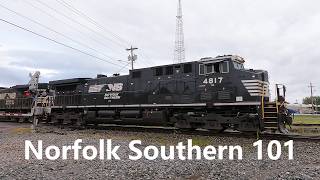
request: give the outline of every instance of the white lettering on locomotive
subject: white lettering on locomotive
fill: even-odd
[[[116,83],[112,84],[108,84],[92,85],[90,86],[88,92],[91,93],[96,93],[101,92],[101,91],[106,85],[106,92],[110,92],[115,91],[115,92],[119,91],[122,91],[123,87],[123,83]]]
[[[123,89],[123,83],[115,83],[113,84],[107,84],[106,91],[107,92],[104,96],[104,99],[108,100],[115,99],[119,99],[121,98],[120,93],[117,92],[124,90]]]
[[[16,93],[1,93],[0,96],[0,100],[15,99],[16,97]]]
[[[107,93],[104,95],[104,99],[119,99],[122,97],[118,94],[120,93]]]
[[[213,84],[221,84],[223,79],[223,77],[216,77],[214,78],[205,78],[203,82],[203,84],[209,84],[213,86],[215,85]]]
[[[106,85],[104,84],[100,84],[102,85],[91,85],[89,88],[88,92],[90,93],[94,93],[101,92],[102,88]]]
[[[123,87],[123,83],[115,83],[113,84],[107,84],[106,92],[115,91],[122,91]]]
[[[9,99],[5,100],[5,105],[14,105],[14,100],[12,99]]]

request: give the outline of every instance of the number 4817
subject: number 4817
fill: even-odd
[[[214,78],[205,78],[203,82],[203,84],[217,84],[217,83],[221,84],[223,79],[223,77],[216,77]]]

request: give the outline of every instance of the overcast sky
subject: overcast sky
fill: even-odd
[[[141,67],[172,63],[175,31],[175,19],[177,7],[177,0],[58,0],[0,0],[0,18],[11,22],[100,58],[99,60],[76,51],[41,38],[0,21],[0,86],[9,86],[28,83],[28,73],[37,70],[41,71],[41,81],[45,82],[56,79],[80,77],[94,77],[97,73],[112,74],[118,72],[127,73],[126,62],[128,54],[125,50],[131,44],[140,48],[136,52],[139,58],[136,67]],[[319,47],[320,43],[320,1],[316,0],[263,0],[183,0],[183,10],[186,56],[187,61],[197,60],[203,57],[212,57],[225,54],[236,54],[246,58],[246,68],[263,69],[268,70],[272,89],[275,82],[287,84],[289,102],[293,102],[309,95],[308,83],[313,82],[316,87],[315,95],[320,93],[320,63],[319,59],[320,55]],[[69,4],[99,24],[100,28],[96,26],[87,19],[68,9]],[[30,19],[24,18],[12,12],[12,10]]]

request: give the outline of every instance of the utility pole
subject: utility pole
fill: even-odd
[[[310,86],[307,86],[310,88],[311,98],[312,109],[313,113],[315,112],[314,103],[313,93],[313,89],[315,86],[314,87],[310,81]]]
[[[130,51],[130,55],[128,56],[128,60],[131,61],[131,70],[135,69],[134,68],[133,65],[134,61],[138,60],[137,59],[137,55],[134,54],[133,51],[138,49],[139,48],[135,48],[131,46],[132,47],[125,50]]]

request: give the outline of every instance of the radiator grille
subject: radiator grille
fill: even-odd
[[[231,99],[231,95],[230,91],[218,91],[218,100],[230,100]]]

